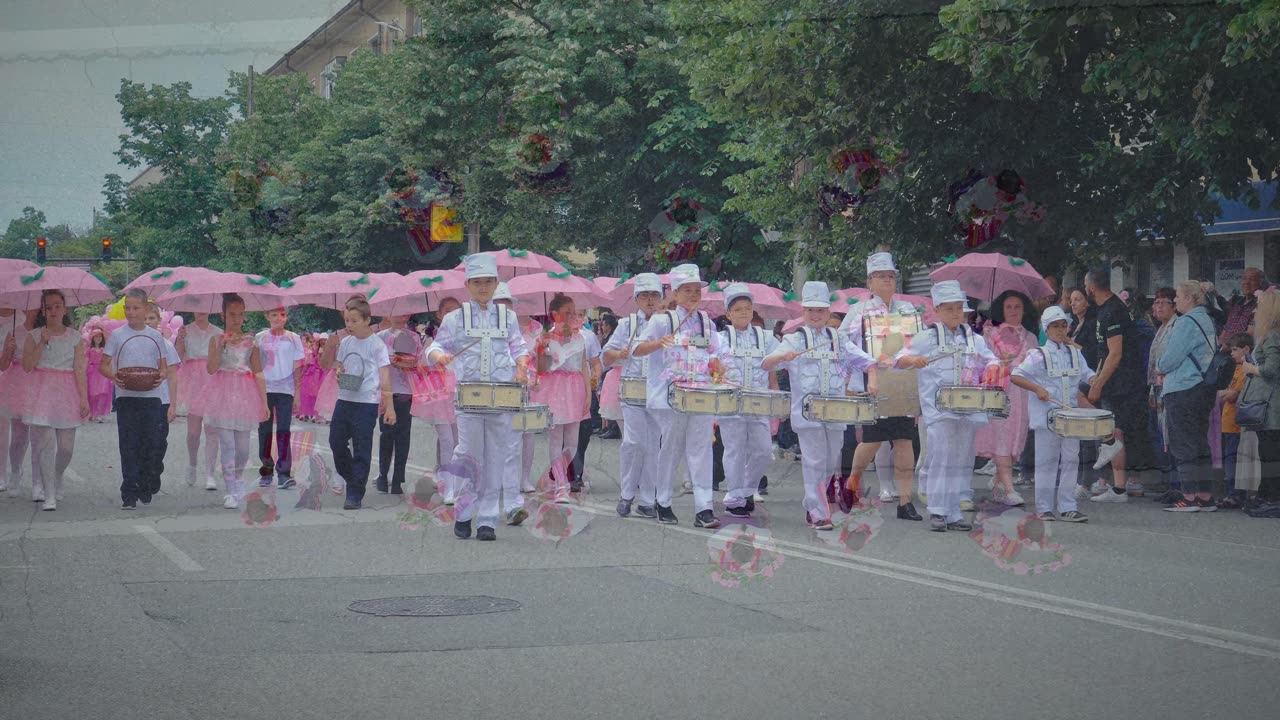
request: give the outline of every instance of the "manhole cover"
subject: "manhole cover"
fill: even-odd
[[[410,596],[356,601],[349,606],[349,610],[360,613],[379,616],[438,617],[483,614],[518,610],[522,607],[519,602],[509,599],[486,596]]]

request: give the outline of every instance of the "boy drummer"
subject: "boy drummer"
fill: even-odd
[[[471,301],[446,316],[426,354],[429,365],[447,365],[457,360],[454,370],[459,384],[470,382],[510,382],[527,383],[529,355],[515,313],[492,301],[498,285],[497,261],[491,256],[475,254],[465,260],[465,279]],[[460,409],[456,412],[459,440],[453,456],[455,464],[465,457],[475,459],[479,470],[476,480],[476,502],[459,509],[454,528],[455,536],[464,539],[471,537],[471,516],[478,515],[477,540],[496,540],[495,529],[499,513],[499,495],[504,474],[519,471],[511,463],[514,430],[511,413],[475,413]]]
[[[620,499],[617,505],[617,513],[621,518],[630,515],[638,491],[641,503],[634,510],[641,517],[656,518],[657,462],[654,440],[660,437],[661,430],[653,413],[645,407],[623,403],[623,436],[619,452],[621,485]],[[662,282],[654,273],[641,273],[633,280],[633,296],[639,310],[635,313],[619,319],[619,323],[603,350],[603,365],[612,366],[620,362],[625,363],[614,372],[621,372],[624,378],[638,377],[647,378],[650,358],[632,358],[633,350],[646,324],[660,309],[662,301]]]
[[[1034,432],[1036,465],[1035,482],[1035,499],[1037,516],[1043,521],[1087,522],[1088,517],[1078,511],[1075,491],[1080,439],[1062,437],[1047,429],[1048,412],[1056,407],[1076,407],[1081,382],[1088,383],[1095,373],[1087,364],[1080,350],[1070,345],[1068,316],[1059,306],[1050,306],[1041,318],[1041,325],[1049,338],[1042,348],[1029,353],[1024,360],[1012,373],[1011,382],[1033,394],[1028,399],[1029,425]],[[1054,514],[1055,496],[1058,515]]]
[[[717,419],[724,450],[724,468],[727,490],[724,500],[727,512],[736,517],[747,517],[754,509],[753,496],[772,459],[770,417],[728,416]],[[754,311],[752,294],[745,284],[735,283],[724,288],[723,294],[730,326],[721,332],[721,342],[728,350],[725,380],[746,390],[777,389],[776,374],[763,369],[763,359],[778,348],[779,342],[772,334],[752,325]]]

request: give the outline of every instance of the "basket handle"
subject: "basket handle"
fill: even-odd
[[[128,343],[139,338],[145,338],[151,341],[155,345],[157,350],[156,369],[159,369],[160,364],[164,357],[164,353],[155,339],[145,334],[136,334],[122,342],[117,354],[116,358],[114,358],[116,366],[119,367],[119,360],[123,355],[123,349]]]
[[[344,370],[347,370],[347,359],[353,355],[362,360],[361,374],[363,375],[366,363],[365,359],[358,353],[354,351],[350,351],[345,355],[343,356],[341,362]],[[348,372],[347,374],[352,374]]]

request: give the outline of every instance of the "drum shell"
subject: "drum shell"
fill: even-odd
[[[1072,416],[1056,408],[1050,410],[1048,415],[1047,424],[1050,430],[1061,437],[1085,440],[1097,440],[1110,438],[1115,430],[1115,418],[1113,413],[1100,414],[1087,417]]]
[[[939,411],[957,414],[975,414],[984,413],[996,418],[1008,418],[1010,407],[1008,395],[1002,388],[983,386],[945,386],[938,388],[935,399]]]
[[[623,376],[619,386],[619,397],[622,404],[643,407],[647,406],[647,378],[640,376]]]
[[[739,401],[737,392],[731,389],[707,387],[681,386],[673,383],[668,388],[668,401],[671,409],[685,414],[723,416],[733,416],[737,414]]]
[[[738,414],[742,416],[753,417],[786,418],[790,416],[790,394],[783,391],[761,390],[744,390],[739,393]]]
[[[512,418],[513,429],[522,433],[542,433],[549,429],[552,419],[549,406],[544,404],[527,404],[520,410],[513,413]]]
[[[528,402],[528,388],[521,383],[485,382],[460,382],[456,386],[455,405],[457,410],[465,412],[498,414],[520,411]]]
[[[849,425],[870,425],[876,422],[878,416],[875,399],[870,396],[824,396],[811,394],[804,397],[802,404],[802,415],[807,421]]]

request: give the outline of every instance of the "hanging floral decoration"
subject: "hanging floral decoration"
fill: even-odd
[[[663,210],[653,217],[648,227],[651,240],[657,245],[652,251],[652,262],[660,269],[667,269],[678,264],[695,261],[701,251],[713,249],[720,236],[718,218],[704,207],[704,203],[694,194],[677,193],[664,201]]]
[[[436,168],[420,173],[410,166],[394,166],[383,176],[384,194],[377,204],[389,214],[393,223],[406,227],[407,239],[411,250],[420,262],[429,263],[439,259],[445,252],[444,243],[462,242],[462,224],[457,219],[457,207],[463,199],[462,186],[447,171]]]
[[[909,152],[886,139],[877,139],[860,145],[846,144],[835,149],[829,157],[827,165],[828,175],[827,181],[819,187],[817,195],[820,208],[829,217],[840,215],[851,221],[858,219],[861,207],[872,199],[873,194],[884,186],[895,175],[895,167],[909,156]]]
[[[561,194],[571,189],[572,185],[571,163],[568,159],[568,147],[541,133],[531,133],[524,136],[520,141],[515,154],[518,162],[518,168],[515,179],[519,187],[527,192],[538,194]]]
[[[997,237],[1011,216],[1020,223],[1043,221],[1047,213],[1046,206],[1033,202],[1025,196],[1025,182],[1015,170],[1005,169],[993,176],[984,176],[977,170],[969,169],[964,178],[948,187],[949,211],[955,220],[957,233],[963,236],[966,248],[976,248]]]
[[[306,176],[287,166],[273,166],[270,162],[263,160],[251,168],[236,168],[229,174],[228,183],[236,209],[247,210],[254,224],[260,228],[277,233],[289,232],[297,216],[296,205],[301,199],[301,190]]]

